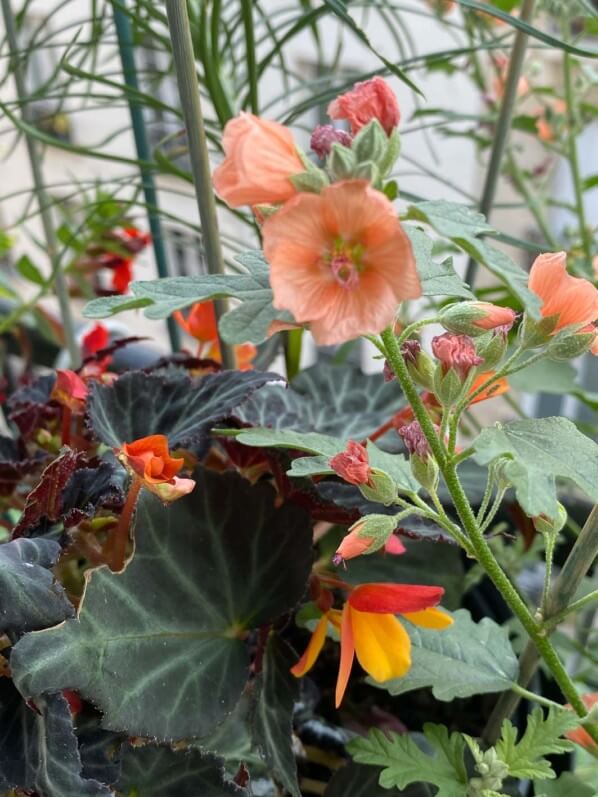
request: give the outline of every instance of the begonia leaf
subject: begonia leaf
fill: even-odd
[[[46,628],[74,615],[74,608],[68,599],[62,586],[55,579],[51,569],[56,562],[62,549],[56,541],[40,539],[18,539],[0,545],[0,632],[22,632]]]
[[[147,745],[134,747],[126,744],[121,755],[121,775],[116,785],[119,793],[141,797],[229,797],[249,797],[248,792],[226,778],[221,760],[213,755],[202,753],[197,750],[174,750],[167,746]]]
[[[78,468],[69,479],[62,492],[60,502],[61,515],[64,526],[68,528],[76,525],[86,518],[92,517],[101,508],[106,508],[112,510],[120,509],[124,500],[122,489],[123,475],[122,468],[118,468],[114,462],[102,461],[94,466]]]
[[[517,500],[530,518],[544,513],[549,517],[555,517],[557,512],[556,478],[562,478],[572,482],[594,501],[598,501],[598,444],[580,432],[572,422],[562,417],[521,420],[484,429],[473,443],[475,460],[480,464],[487,465],[501,457],[505,457],[504,475],[514,484]]]
[[[298,696],[298,683],[290,671],[297,657],[277,635],[271,635],[268,641],[263,662],[263,668],[254,687],[257,695],[253,723],[254,739],[263,755],[270,774],[283,785],[293,797],[301,797],[297,777],[295,758],[292,746],[292,721],[294,704]]]
[[[166,507],[149,492],[141,495],[135,521],[135,552],[123,573],[113,573],[103,566],[90,574],[77,618],[45,632],[27,635],[12,649],[11,666],[20,689],[27,695],[67,688],[75,690],[103,711],[105,728],[166,740],[206,736],[231,713],[244,688],[248,677],[248,653],[243,638],[247,630],[272,621],[295,606],[303,594],[311,565],[311,531],[306,514],[289,503],[275,509],[273,489],[264,483],[252,487],[235,473],[218,474],[200,469],[194,475],[196,486],[191,494]]]
[[[13,393],[7,401],[8,418],[17,426],[23,437],[28,438],[41,426],[46,422],[53,420],[60,414],[60,408],[51,404],[51,394],[56,378],[55,373],[43,375],[35,379],[32,383],[21,388]]]
[[[147,374],[139,370],[126,373],[110,385],[93,384],[88,403],[88,420],[95,435],[106,445],[117,447],[121,445],[152,434],[165,434],[171,448],[203,445],[212,426],[228,417],[257,390],[272,381],[280,381],[281,377],[272,373],[227,371],[207,374],[198,378],[191,378],[181,369],[169,369],[161,372]]]
[[[391,680],[381,686],[395,696],[425,687],[431,687],[436,700],[449,701],[478,694],[498,692],[510,688],[518,677],[518,663],[509,640],[508,631],[489,618],[484,618],[478,623],[473,622],[468,610],[460,609],[453,614],[454,624],[441,631],[432,630],[405,623],[412,642],[412,667],[405,676]],[[375,686],[379,686],[373,681],[369,681]]]
[[[275,385],[268,386],[256,394],[235,413],[239,419],[254,426],[266,426],[278,429],[301,431],[315,431],[326,435],[363,440],[394,415],[405,404],[397,384],[384,382],[382,374],[363,374],[359,368],[349,365],[338,365],[322,362],[300,372],[292,381],[288,388]]]
[[[81,773],[81,762],[69,707],[64,695],[56,694],[37,697],[28,705],[8,678],[0,678],[0,790],[19,789],[46,797],[109,797],[114,793],[108,786],[92,779],[84,778]]]

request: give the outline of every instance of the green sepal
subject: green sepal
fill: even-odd
[[[520,327],[519,334],[519,341],[522,349],[532,349],[546,344],[549,340],[557,325],[559,316],[556,314],[538,319],[535,319],[526,313],[523,322]]]
[[[508,346],[507,337],[499,332],[490,331],[476,339],[476,352],[483,360],[484,369],[489,370],[493,369],[502,361]]]
[[[327,170],[333,181],[353,178],[357,164],[357,160],[352,150],[336,142],[332,144],[331,150],[326,163]]]
[[[383,156],[378,162],[378,166],[382,177],[387,176],[391,171],[401,152],[401,141],[398,129],[395,128],[387,140],[386,149]]]
[[[360,490],[363,496],[368,500],[383,504],[387,506],[392,504],[395,500],[397,496],[397,486],[394,480],[389,474],[382,470],[376,468],[372,468],[370,474],[370,484],[360,485]]]
[[[441,404],[445,407],[453,406],[459,399],[463,391],[463,385],[456,371],[451,367],[444,375],[442,367],[439,363],[435,369],[434,378],[434,392]]]
[[[358,132],[352,141],[351,150],[353,152],[358,163],[363,163],[369,161],[376,163],[380,161],[386,154],[388,146],[388,138],[378,119],[373,119]]]
[[[296,189],[300,192],[314,193],[318,194],[326,187],[330,184],[327,176],[323,170],[316,167],[317,168],[313,169],[293,175],[289,178]]]

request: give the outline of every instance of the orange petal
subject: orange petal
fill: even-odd
[[[386,614],[393,614],[409,612],[416,612],[434,606],[439,603],[444,593],[444,588],[436,586],[429,586],[387,583],[373,583],[360,585],[351,592],[348,601],[352,607],[362,612]]]
[[[510,387],[506,377],[502,377],[492,383],[488,388],[484,390],[469,403],[474,404],[503,394],[509,391]],[[470,394],[474,393],[480,386],[493,376],[495,372],[486,372],[477,376],[474,381],[470,389]]]
[[[336,687],[335,701],[335,705],[338,709],[342,701],[347,686],[351,671],[355,652],[352,624],[352,610],[347,602],[343,609],[341,623],[341,632],[340,655],[339,668]]]
[[[452,625],[454,621],[450,615],[436,608],[429,608],[421,611],[409,613],[405,613],[401,615],[411,622],[421,627],[440,630]]]
[[[411,665],[411,641],[406,631],[397,618],[390,614],[373,614],[366,612],[361,612],[351,608],[351,616],[356,655],[363,669],[376,681],[382,682],[405,675]]]
[[[567,257],[566,252],[542,254],[536,258],[530,271],[529,288],[544,301],[540,312],[545,317],[558,314],[558,320],[555,332],[569,325],[593,323],[598,317],[598,289],[586,279],[573,277],[566,271]]]
[[[325,642],[328,618],[325,613],[320,619],[312,635],[305,651],[297,663],[290,670],[293,675],[297,677],[302,677],[312,668],[320,653]]]

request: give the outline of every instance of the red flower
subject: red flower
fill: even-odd
[[[369,464],[368,454],[366,448],[356,441],[349,440],[347,444],[346,450],[338,454],[330,459],[330,467],[342,478],[347,482],[354,485],[368,484],[371,472]]]
[[[331,119],[337,120],[342,119],[349,121],[351,125],[351,132],[355,134],[372,120],[376,118],[389,136],[398,125],[400,120],[400,110],[395,94],[385,80],[377,76],[369,80],[356,83],[351,91],[341,95],[329,105],[327,112]]]
[[[432,339],[432,349],[435,356],[442,364],[443,372],[447,373],[450,368],[454,369],[462,381],[466,378],[470,370],[483,362],[482,358],[477,355],[473,341],[468,335],[456,335],[452,333],[445,333]]]
[[[58,369],[56,372],[56,380],[52,389],[51,398],[65,407],[75,414],[83,414],[88,393],[88,389],[85,383],[74,371],[66,369]]]
[[[88,357],[105,348],[110,344],[110,334],[107,328],[102,323],[96,323],[82,338],[81,348],[84,356]]]
[[[119,263],[113,267],[113,271],[111,279],[111,286],[114,291],[120,294],[127,294],[129,287],[129,285],[133,278],[133,260],[130,258],[119,258]]]

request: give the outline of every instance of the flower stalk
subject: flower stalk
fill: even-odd
[[[211,185],[212,181],[207,141],[201,105],[187,5],[185,0],[166,0],[166,8],[179,91],[189,145],[189,149],[196,197],[201,223],[203,243],[209,272],[213,274],[223,274],[225,270],[219,233],[215,199]],[[220,348],[223,366],[232,370],[235,366],[234,354],[230,346],[220,338]],[[226,310],[226,304],[224,300],[215,301],[216,314],[219,319]]]
[[[497,561],[480,528],[460,481],[454,464],[437,435],[433,424],[410,376],[402,356],[393,331],[389,328],[380,335],[386,350],[387,358],[407,399],[410,404],[435,457],[466,535],[478,561],[497,588],[510,608],[526,630],[540,655],[546,663],[565,698],[580,717],[585,717],[588,712],[573,683],[541,624],[533,617],[525,603]],[[590,734],[598,740],[598,729],[592,728]]]
[[[131,482],[124,506],[117,525],[112,534],[107,546],[108,563],[112,571],[117,572],[123,569],[125,561],[127,544],[130,536],[130,529],[132,518],[137,501],[143,482],[139,477],[134,476]]]

